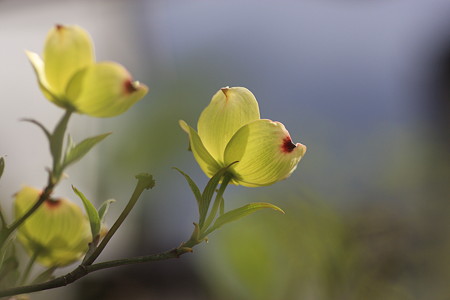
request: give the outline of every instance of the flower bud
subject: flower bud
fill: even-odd
[[[59,198],[46,200],[18,229],[18,238],[30,256],[36,255],[36,261],[47,267],[58,267],[65,266],[72,263],[81,258],[88,248],[88,244],[91,239],[88,219],[77,205],[66,199]],[[31,187],[25,186],[16,194],[14,203],[15,215],[17,219],[24,215],[40,197],[41,191]]]

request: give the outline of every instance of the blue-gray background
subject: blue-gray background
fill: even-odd
[[[138,79],[150,87],[150,93],[124,115],[110,119],[94,119],[84,116],[74,118],[70,129],[76,140],[109,130],[115,133],[78,165],[68,170],[69,177],[56,192],[75,200],[69,185],[74,184],[98,203],[109,198],[117,198],[107,222],[111,224],[124,205],[134,183],[133,175],[142,171],[153,173],[158,183],[155,189],[145,194],[135,211],[100,259],[109,259],[151,253],[176,246],[187,238],[197,217],[195,201],[182,177],[170,167],[176,166],[187,172],[202,186],[207,181],[187,149],[187,138],[177,124],[182,118],[195,127],[197,118],[214,93],[223,86],[246,86],[258,98],[262,117],[284,122],[294,141],[307,145],[308,151],[295,173],[287,180],[268,187],[253,189],[232,186],[225,195],[227,208],[232,208],[253,201],[270,201],[286,210],[285,216],[266,211],[227,226],[212,235],[208,244],[203,244],[179,260],[103,271],[83,279],[68,289],[43,293],[35,298],[111,299],[447,299],[450,294],[448,279],[450,275],[449,164],[450,4],[447,0],[345,1],[318,0],[281,1],[0,1],[0,74],[2,90],[0,105],[0,155],[6,156],[7,170],[0,183],[2,206],[10,209],[11,196],[23,184],[43,186],[49,159],[46,142],[37,129],[17,120],[30,116],[52,127],[62,113],[39,93],[32,70],[23,53],[24,49],[40,52],[47,32],[55,23],[78,24],[90,32],[94,40],[98,60],[113,60],[122,63]]]

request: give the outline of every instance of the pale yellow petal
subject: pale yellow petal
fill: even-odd
[[[283,124],[266,119],[262,119],[250,123],[242,127],[232,138],[226,148],[225,153],[225,163],[228,164],[237,161],[239,162],[231,167],[237,182],[242,185],[252,187],[269,185],[286,178],[294,171],[298,163],[306,151],[306,147],[300,143],[294,144],[288,132],[285,128]]]
[[[239,128],[252,121],[259,119],[260,117],[258,104],[254,96],[248,89],[241,87],[226,87],[218,91],[213,97],[209,105],[203,111],[200,116],[198,123],[198,134],[207,150],[219,163],[223,163],[224,159],[223,156],[225,148],[231,138]]]
[[[67,84],[75,73],[93,63],[95,59],[93,45],[91,38],[88,33],[80,27],[75,25],[71,26],[55,25],[49,32],[46,39],[43,55],[44,67],[45,76],[51,90],[58,98],[63,98]]]
[[[123,113],[128,110],[131,106],[144,97],[148,91],[147,86],[134,81],[128,71],[122,65],[112,62],[102,62],[91,65],[74,75],[70,82],[66,91],[66,95],[67,99],[78,112],[95,117],[112,117]]]
[[[66,199],[53,199],[44,202],[18,229],[18,238],[29,255],[38,254],[36,260],[46,267],[67,265],[79,259],[86,252],[90,238],[90,234],[89,223],[86,217],[78,206]],[[16,219],[21,216],[36,202],[40,195],[41,191],[30,187],[25,187],[16,194],[14,205]]]
[[[41,58],[38,54],[30,51],[25,51],[26,54],[35,72],[38,82],[39,86],[45,97],[56,104],[60,106],[63,106],[62,102],[58,99],[55,96],[52,92],[45,75],[44,68],[44,63]]]

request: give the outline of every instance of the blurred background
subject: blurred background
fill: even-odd
[[[280,121],[286,125],[294,141],[307,145],[308,151],[295,173],[287,180],[265,188],[230,187],[225,194],[226,208],[231,209],[252,201],[272,202],[285,210],[286,216],[265,211],[229,225],[211,235],[208,244],[199,245],[194,252],[176,260],[118,268],[94,273],[66,288],[33,294],[32,299],[194,299],[198,300],[397,299],[450,299],[450,131],[450,2],[446,0],[336,1],[326,0],[278,1],[125,0],[29,1],[1,0],[0,6],[0,79],[2,90],[0,104],[0,155],[6,158],[6,170],[0,182],[0,202],[11,217],[12,196],[24,183],[42,188],[46,180],[45,167],[50,165],[47,142],[38,128],[19,119],[33,118],[52,128],[63,113],[40,94],[32,69],[24,54],[25,49],[41,52],[47,32],[54,24],[78,24],[90,32],[95,43],[97,60],[119,61],[139,80],[150,87],[149,94],[125,114],[111,119],[95,119],[79,115],[72,119],[69,130],[75,140],[109,131],[115,132],[80,163],[68,169],[68,177],[56,190],[56,195],[68,197],[79,203],[69,188],[72,183],[98,204],[109,198],[116,198],[107,221],[111,225],[126,203],[135,183],[134,175],[140,172],[153,173],[158,186],[146,193],[99,260],[149,254],[175,247],[188,239],[197,218],[195,200],[183,178],[172,167],[184,169],[202,188],[207,181],[188,150],[188,139],[177,123],[181,118],[194,127],[200,113],[217,90],[224,86],[245,86],[254,93],[259,102],[262,117]]]

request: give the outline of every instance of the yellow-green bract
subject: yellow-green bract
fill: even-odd
[[[34,69],[42,92],[52,102],[65,109],[72,109],[79,113],[85,114],[95,117],[110,117],[118,115],[126,111],[146,94],[148,90],[147,86],[133,80],[128,71],[122,66],[114,62],[95,62],[93,44],[89,35],[85,30],[76,25],[70,26],[57,25],[49,31],[45,44],[42,58],[34,52],[25,51]]]
[[[266,186],[289,177],[306,151],[306,147],[300,143],[294,144],[288,132],[283,124],[266,119],[260,119],[259,107],[255,97],[248,89],[241,87],[226,87],[218,91],[213,97],[210,103],[201,114],[198,123],[198,133],[184,121],[180,121],[180,125],[189,135],[191,149],[197,162],[208,177],[212,177],[218,170],[237,161],[229,170],[233,176],[232,183],[251,187]]]
[[[88,248],[88,244],[91,240],[91,234],[88,220],[79,207],[75,204],[66,199],[61,198],[59,199],[50,199],[44,202],[18,229],[18,238],[30,256],[36,256],[36,261],[43,265],[48,267],[61,266],[65,266],[81,258]],[[25,186],[16,194],[14,205],[16,218],[20,217],[36,202],[42,191],[31,187]]]

